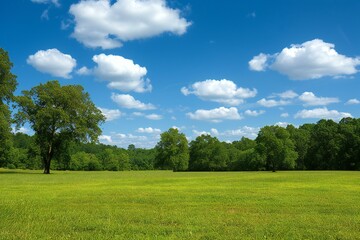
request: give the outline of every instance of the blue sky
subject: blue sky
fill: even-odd
[[[126,147],[133,142],[138,147],[153,147],[159,139],[159,134],[171,127],[178,127],[191,140],[202,133],[208,133],[224,141],[239,140],[242,136],[255,138],[259,129],[266,125],[277,125],[313,123],[322,118],[339,120],[343,117],[360,117],[359,79],[360,47],[360,0],[277,0],[273,1],[259,0],[211,0],[207,1],[191,0],[27,0],[5,0],[0,3],[0,20],[3,24],[0,36],[0,46],[9,52],[19,83],[17,93],[55,78],[63,84],[81,84],[90,94],[92,99],[108,118],[102,129],[101,142]],[[31,133],[26,127],[22,130]]]

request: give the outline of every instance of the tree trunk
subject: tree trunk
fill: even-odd
[[[44,161],[44,174],[50,174],[50,159],[47,157]]]

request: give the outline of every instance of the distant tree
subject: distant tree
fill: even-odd
[[[0,167],[4,167],[9,163],[12,145],[11,126],[11,113],[8,104],[12,101],[14,97],[13,93],[15,90],[17,85],[16,76],[10,72],[13,65],[10,60],[7,52],[0,47]]]
[[[221,143],[216,137],[212,137],[209,135],[200,135],[195,140],[190,143],[190,151],[189,170],[196,171],[222,171],[227,170],[227,165],[229,161],[229,157],[227,149],[225,144]]]
[[[260,156],[262,156],[266,161],[267,169],[274,171],[274,172],[279,169],[293,169],[295,166],[295,161],[298,155],[296,151],[295,152],[295,147],[291,139],[289,134],[286,129],[278,126],[264,126],[260,131],[256,139],[257,145],[256,149]]]
[[[307,130],[307,127],[302,127],[296,128],[292,125],[288,125],[286,128],[289,133],[290,133],[290,137],[292,140],[295,146],[295,150],[298,154],[298,158],[296,160],[296,168],[301,170],[306,169],[306,163],[305,165],[306,160],[306,156],[310,145],[310,137],[311,131]]]
[[[86,142],[90,141],[95,142],[101,133],[99,126],[105,119],[101,112],[90,99],[89,94],[85,92],[82,86],[76,85],[61,86],[58,81],[50,81],[35,87],[28,91],[23,91],[21,96],[17,98],[18,110],[16,117],[18,127],[25,122],[29,122],[32,129],[34,130],[36,143],[40,148],[40,154],[43,162],[45,174],[49,174],[51,161],[54,155],[69,141]]]
[[[156,150],[156,166],[161,169],[171,169],[175,171],[183,171],[188,169],[189,157],[188,141],[187,141],[186,137],[183,133],[179,133],[178,129],[171,128],[167,131],[162,133],[160,141],[157,144],[155,148]]]
[[[319,170],[326,170],[339,169],[339,153],[341,146],[341,135],[339,132],[339,127],[337,123],[332,120],[321,120],[316,123],[312,129],[310,137],[310,145],[307,153],[306,160],[307,158],[306,164],[308,169]]]
[[[341,140],[340,141],[340,147],[338,155],[339,169],[346,170],[360,170],[360,119],[347,118],[343,118],[339,123],[339,132]]]

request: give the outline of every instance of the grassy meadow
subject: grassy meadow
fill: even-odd
[[[321,171],[317,172],[305,171],[273,172],[176,172],[166,171],[122,172],[68,172],[54,171],[49,175],[45,175],[38,171],[12,170],[0,169],[0,239],[360,239],[360,172]]]

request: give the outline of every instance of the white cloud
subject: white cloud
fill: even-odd
[[[130,109],[147,110],[151,110],[155,109],[155,106],[149,103],[147,104],[140,102],[142,101],[136,100],[133,96],[126,94],[118,94],[112,93],[111,99],[120,106],[124,108]]]
[[[264,98],[256,102],[262,106],[267,107],[274,107],[288,105],[292,102],[289,101],[281,100],[276,101],[278,100],[274,100],[272,99],[268,100]]]
[[[136,132],[141,133],[156,134],[160,134],[161,132],[161,130],[156,128],[148,127],[146,128],[138,128]]]
[[[34,67],[37,70],[43,73],[47,73],[53,75],[51,76],[66,78],[68,79],[72,77],[70,74],[73,70],[76,65],[76,60],[69,55],[61,53],[58,49],[50,49],[46,50],[40,50],[33,55],[30,55],[27,60],[27,63]]]
[[[291,90],[290,90],[277,94],[276,95],[283,99],[292,99],[298,96],[299,95],[295,92]]]
[[[237,108],[233,107],[228,108],[222,107],[218,108],[212,109],[211,110],[207,110],[199,109],[201,110],[196,110],[195,113],[189,113],[185,114],[191,119],[196,120],[203,120],[215,122],[220,122],[223,120],[240,120],[241,118],[240,114],[238,112]]]
[[[232,81],[224,79],[222,80],[206,80],[201,82],[197,82],[191,85],[189,88],[183,87],[180,91],[186,96],[192,94],[196,95],[198,97],[203,100],[207,101],[211,101],[221,103],[232,106],[238,105],[243,103],[244,99],[248,98],[255,97],[257,93],[256,89],[251,90],[251,89],[239,87]]]
[[[172,9],[168,7],[165,0],[119,0],[112,4],[110,0],[94,1],[96,0],[83,0],[78,3],[71,5],[69,13],[74,16],[76,25],[72,36],[85,45],[92,48],[99,47],[106,49],[121,47],[123,42],[131,40],[148,38],[159,35],[163,33],[168,32],[178,35],[184,34],[191,23],[180,16],[181,12],[177,9]]]
[[[219,131],[217,129],[213,128],[212,127],[210,131],[212,135],[219,135]]]
[[[93,70],[95,76],[102,80],[110,82],[107,86],[112,89],[115,89],[127,92],[132,91],[138,92],[142,92],[151,91],[152,87],[149,79],[145,79],[145,75],[148,73],[146,68],[134,63],[133,60],[127,59],[121,56],[100,54],[92,57],[93,61],[98,64]]]
[[[335,49],[335,44],[327,43],[320,39],[313,39],[315,40],[308,41],[301,44],[294,44],[289,48],[285,48],[279,53],[267,57],[267,61],[259,66],[264,66],[268,65],[270,69],[277,71],[282,74],[286,75],[291,79],[295,80],[316,79],[328,76],[336,78],[346,75],[351,75],[359,72],[356,68],[360,63],[360,58],[352,58],[339,54]],[[254,68],[251,68],[250,61],[249,64],[251,69],[257,71],[265,69],[260,67],[258,69]],[[260,55],[253,58],[256,64],[256,58],[260,56]]]
[[[290,125],[290,123],[284,122],[278,122],[274,124],[276,125],[274,126],[277,126],[285,128],[289,125]]]
[[[101,135],[100,137],[99,135],[99,140],[104,143],[107,144],[108,143],[112,143],[113,141],[112,142],[112,137],[108,135]]]
[[[222,135],[226,136],[235,137],[242,138],[240,137],[245,137],[253,139],[257,137],[258,133],[260,130],[260,128],[255,127],[251,127],[245,126],[238,129],[233,130],[229,130],[225,131]]]
[[[193,133],[196,137],[204,135],[211,135],[210,132],[203,131],[193,130],[192,131]]]
[[[347,117],[351,117],[353,116],[349,113],[343,112],[339,112],[336,110],[329,110],[325,107],[323,108],[316,108],[311,110],[307,110],[305,109],[300,111],[295,114],[295,118],[301,118],[305,119],[306,118],[325,119],[331,119],[338,120]]]
[[[299,96],[299,99],[305,103],[304,105],[307,106],[316,106],[327,105],[333,103],[338,103],[340,99],[336,98],[318,97],[316,97],[314,93],[310,92],[304,92],[303,94]]]
[[[282,113],[280,116],[284,118],[285,118],[289,117],[289,113]]]
[[[268,65],[267,63],[268,59],[270,56],[262,53],[257,56],[253,57],[254,58],[250,61],[249,62],[249,66],[250,70],[257,71],[265,71]]]
[[[80,75],[90,75],[92,74],[92,70],[87,68],[87,66],[86,68],[85,66],[81,68],[76,71],[77,74]]]
[[[161,120],[163,117],[161,115],[155,114],[151,114],[144,116],[148,119],[153,120]]]
[[[32,0],[30,1],[34,3],[47,4],[53,4],[58,7],[60,6],[59,0]]]
[[[344,104],[349,105],[353,105],[360,104],[360,101],[357,99],[351,99],[349,100]]]
[[[265,111],[263,110],[258,111],[254,110],[253,111],[251,110],[247,110],[244,112],[245,114],[246,115],[255,117],[261,115],[265,113]]]
[[[98,107],[98,108],[106,118],[106,121],[110,121],[115,120],[121,117],[122,115],[121,111],[117,109],[110,109],[102,108]]]

